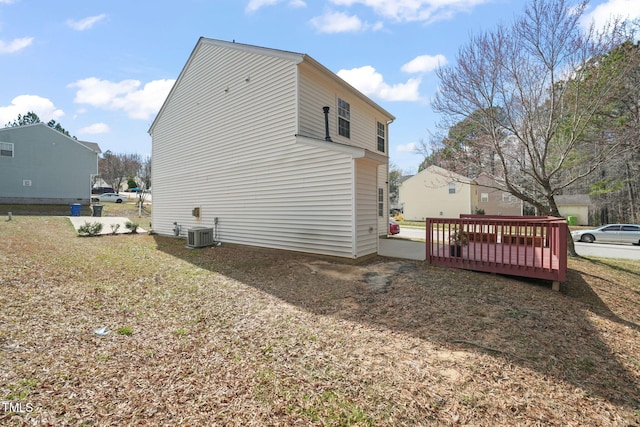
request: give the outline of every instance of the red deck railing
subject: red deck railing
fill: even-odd
[[[502,274],[544,279],[553,281],[553,290],[559,290],[559,282],[566,280],[567,264],[567,227],[565,219],[552,217],[461,215],[459,219],[451,218],[426,218],[426,261],[432,264]],[[456,245],[453,239],[458,234],[462,235],[463,244]]]

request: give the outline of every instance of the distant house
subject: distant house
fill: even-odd
[[[499,186],[494,177],[486,173],[482,172],[475,180],[478,185],[478,195],[477,208],[483,211],[487,215],[498,215],[521,216],[523,213],[523,202],[508,192],[495,188]]]
[[[185,236],[193,226],[216,227],[217,241],[353,258],[377,253],[379,236],[388,234],[388,126],[394,117],[308,55],[212,39],[200,38],[149,131],[152,138],[153,229],[160,234]]]
[[[0,129],[0,203],[25,204],[62,204],[75,203],[90,204],[91,178],[98,173],[98,156],[101,151],[98,145],[94,143],[75,140],[55,130],[43,123]]]
[[[477,207],[478,191],[476,182],[459,174],[444,169],[437,166],[430,166],[401,183],[399,187],[399,202],[403,209],[405,220],[423,220],[428,217],[435,217],[456,218],[461,214],[470,214],[475,213]]]
[[[590,195],[585,194],[579,195],[559,195],[555,196],[555,201],[559,211],[560,215],[566,218],[570,216],[576,217],[576,225],[589,225],[589,207],[591,203]]]

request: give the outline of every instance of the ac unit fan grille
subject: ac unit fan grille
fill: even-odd
[[[187,243],[188,247],[197,248],[201,247],[210,246],[214,244],[213,235],[213,229],[204,227],[198,227],[194,228],[188,229],[187,237],[188,241]]]

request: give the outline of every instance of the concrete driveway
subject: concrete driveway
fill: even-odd
[[[115,234],[126,234],[131,232],[126,228],[125,224],[131,220],[125,217],[104,217],[82,216],[70,216],[69,219],[77,232],[80,227],[87,223],[93,224],[91,223],[99,222],[103,224],[103,226],[100,235],[108,235],[113,234],[113,230],[116,224],[120,224]],[[144,233],[147,231],[138,226],[137,231],[139,233]],[[136,222],[135,220],[130,222]]]

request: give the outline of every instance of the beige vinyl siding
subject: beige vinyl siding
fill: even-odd
[[[300,104],[299,131],[302,135],[325,139],[325,124],[322,106],[330,106],[329,121],[330,136],[334,142],[340,143],[366,149],[377,152],[377,122],[386,123],[391,118],[383,117],[381,113],[363,101],[352,92],[339,85],[310,66],[304,63],[300,65],[299,88]],[[346,138],[338,135],[338,110],[337,105],[339,97],[350,104],[351,138]]]
[[[399,201],[403,207],[405,220],[423,220],[429,217],[458,218],[460,214],[469,214],[474,212],[475,204],[477,197],[477,187],[473,181],[435,166],[430,166],[402,183],[399,189]],[[455,193],[449,193],[449,183],[455,184]]]
[[[356,197],[355,210],[358,220],[356,225],[357,241],[357,256],[362,256],[377,252],[378,228],[377,210],[378,200],[377,177],[377,164],[365,159],[355,159],[356,191]]]
[[[559,212],[562,217],[575,216],[577,221],[577,225],[588,225],[588,206],[582,205],[559,205],[558,208]]]
[[[324,139],[325,135],[325,124],[322,106],[330,106],[329,121],[330,136],[334,142],[370,150],[388,157],[389,126],[388,122],[394,118],[385,115],[362,100],[353,92],[338,84],[310,64],[302,63],[299,67],[299,89],[300,105],[298,126],[300,135]],[[337,126],[337,101],[339,97],[350,103],[351,123],[351,138],[346,138],[339,136]],[[383,188],[385,192],[385,212],[388,212],[388,186],[386,182],[388,174],[388,165],[378,165],[376,188]],[[386,145],[384,154],[377,150],[377,122],[384,123],[386,128]],[[378,217],[376,223],[377,235],[386,235],[388,231],[388,218],[386,214],[382,217]],[[377,217],[377,203],[374,210]]]
[[[215,218],[219,218],[218,237],[222,242],[235,243],[341,256],[352,257],[352,160],[350,155],[296,143],[296,64],[290,59],[205,44],[200,44],[181,76],[161,114],[152,127],[153,145],[153,188],[154,192],[153,229],[161,234],[172,234],[175,221],[181,226],[183,237],[188,228],[195,226],[213,227]],[[193,207],[200,207],[202,216],[198,219],[190,215]]]

